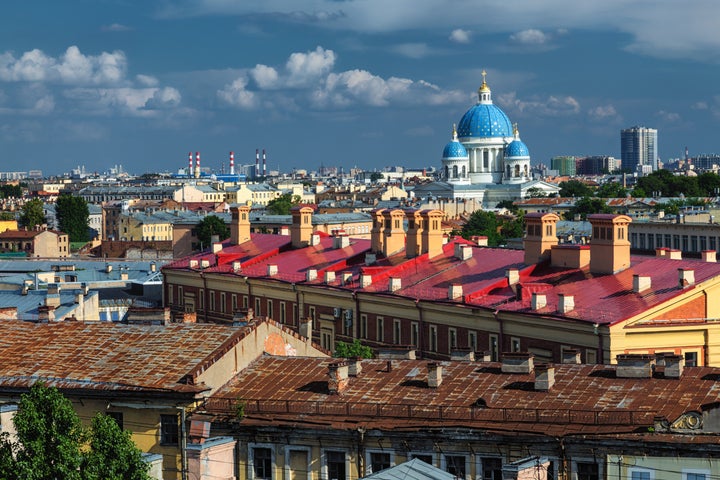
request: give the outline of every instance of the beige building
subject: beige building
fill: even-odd
[[[46,258],[60,258],[69,256],[69,238],[67,234],[52,230],[6,230],[0,234],[0,251],[5,252],[25,252],[29,257]]]

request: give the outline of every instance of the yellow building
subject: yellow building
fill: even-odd
[[[559,244],[555,227],[558,217],[553,214],[527,214],[526,221],[525,251],[484,247],[465,239],[443,237],[441,230],[442,211],[379,210],[373,213],[375,218],[369,240],[348,237],[341,233],[328,237],[304,234],[303,226],[312,222],[312,210],[293,217],[289,236],[251,234],[247,220],[234,228],[249,233],[231,238],[232,246],[218,251],[214,257],[201,256],[164,267],[166,305],[178,311],[186,308],[183,302],[188,295],[205,299],[192,307],[209,322],[230,322],[235,304],[274,318],[299,330],[309,318],[312,338],[330,350],[337,341],[360,341],[376,349],[394,345],[413,345],[425,358],[448,359],[458,348],[490,352],[491,358],[500,360],[502,352],[532,352],[541,362],[558,362],[568,350],[578,350],[585,363],[611,363],[619,353],[682,353],[688,365],[720,365],[720,265],[709,256],[704,259],[682,259],[677,252],[658,251],[662,256],[631,256],[627,230],[631,218],[621,215],[592,215],[593,239],[589,245]]]
[[[4,232],[8,230],[16,230],[18,229],[18,225],[16,220],[0,220],[0,233]]]
[[[81,419],[87,423],[99,411],[114,417],[123,428],[131,432],[133,440],[142,451],[163,455],[163,479],[186,478],[182,472],[187,470],[186,440],[188,436],[186,414],[193,410],[237,372],[265,353],[275,355],[328,356],[325,352],[275,322],[262,319],[246,319],[246,327],[238,327],[189,323],[168,323],[161,312],[159,318],[145,324],[123,324],[104,322],[75,322],[33,323],[16,320],[0,321],[0,336],[3,346],[0,350],[0,419],[3,432],[8,427],[8,418],[20,395],[38,380],[56,387],[71,399]],[[188,322],[194,322],[194,314],[180,317]]]

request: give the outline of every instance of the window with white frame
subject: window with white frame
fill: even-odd
[[[394,456],[391,452],[385,451],[368,450],[366,454],[366,461],[367,469],[366,474],[375,473],[387,469],[394,465]]]
[[[488,457],[484,458],[481,458],[481,462],[482,476],[483,480],[502,480],[502,459],[493,457]]]
[[[323,459],[322,467],[323,471],[321,477],[324,480],[346,480],[348,476],[347,456],[345,451],[339,450],[324,450],[322,455]]]
[[[519,338],[513,337],[511,339],[511,351],[514,352],[520,352],[521,348],[521,343]]]
[[[429,326],[429,350],[433,352],[437,351],[437,326]]]
[[[226,294],[225,292],[221,292],[220,295],[220,311],[221,313],[225,313],[226,311]]]
[[[489,348],[491,359],[491,361],[499,361],[499,350],[498,335],[489,335]]]
[[[470,348],[472,352],[473,351],[477,351],[477,332],[473,331],[469,331],[468,334],[468,348]]]
[[[636,467],[632,467],[628,469],[629,476],[628,474],[630,480],[654,480],[654,470],[644,468]]]
[[[451,351],[457,348],[457,330],[454,328],[449,328],[448,331],[448,343],[449,351]]]
[[[412,322],[411,325],[411,344],[416,347],[418,348],[420,347],[419,342],[419,326],[418,322]]]
[[[468,472],[467,463],[467,456],[460,454],[444,454],[442,457],[442,469],[459,479],[465,479]]]
[[[379,342],[384,342],[384,318],[382,317],[377,317],[376,324],[376,340]]]
[[[360,329],[359,336],[363,339],[367,339],[368,325],[368,318],[366,314],[362,314],[360,317],[360,326],[359,324]]]
[[[248,446],[248,476],[249,480],[272,480],[273,477],[274,453],[271,445],[249,443]]]
[[[260,316],[261,314],[261,300],[260,298],[256,298],[255,301],[255,310],[254,314]]]
[[[682,480],[707,480],[710,476],[710,470],[696,469],[682,469]]]
[[[393,322],[393,343],[397,345],[398,344],[402,344],[402,340],[401,321],[398,319],[394,319]]]

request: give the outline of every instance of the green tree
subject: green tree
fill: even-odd
[[[336,342],[336,344],[334,356],[340,358],[351,358],[355,357],[366,358],[373,358],[373,351],[371,347],[363,345],[357,338],[352,343],[348,343],[341,341]]]
[[[286,193],[268,202],[266,209],[270,214],[281,215],[289,215],[292,208],[300,203],[301,199],[298,195],[293,196],[291,193]]]
[[[559,184],[560,190],[560,197],[578,197],[589,196],[593,194],[593,190],[589,186],[582,182],[578,180],[568,180]]]
[[[89,209],[86,201],[81,197],[67,194],[59,195],[56,205],[56,213],[59,229],[64,232],[67,233],[71,242],[83,242],[88,240],[89,220]]]
[[[7,432],[0,435],[0,479],[48,480],[52,479],[75,480],[97,480],[101,479],[124,480],[149,480],[147,473],[148,465],[141,461],[141,453],[131,441],[127,432],[119,432],[119,428],[108,425],[108,421],[114,422],[112,418],[94,420],[91,430],[84,429],[70,401],[55,388],[37,382],[28,393],[22,395],[14,421],[18,439],[12,442]]]
[[[21,186],[17,185],[6,184],[0,186],[0,196],[4,198],[14,197],[15,198],[21,198],[23,194]]]
[[[588,214],[603,213],[611,213],[612,210],[603,199],[594,197],[582,197],[576,201],[574,206],[569,211],[565,213],[565,218],[568,220],[574,220],[575,215],[580,215],[583,221],[586,219]]]
[[[3,436],[0,450],[13,451],[16,457],[11,461],[4,461],[2,467],[9,470],[0,472],[0,478],[21,478],[30,480],[61,479],[73,480],[82,478],[80,474],[81,459],[80,448],[84,439],[84,433],[77,415],[73,409],[71,402],[67,399],[55,388],[48,388],[38,382],[31,388],[29,393],[22,395],[14,421],[17,432],[17,443],[11,443],[8,436]]]
[[[530,187],[526,192],[526,196],[529,198],[543,198],[547,196],[545,192],[541,189],[537,187]]]
[[[33,199],[26,202],[23,206],[21,215],[19,221],[20,225],[30,228],[33,228],[37,225],[41,225],[46,223],[43,202],[39,199]]]
[[[89,449],[85,455],[83,467],[84,479],[89,480],[149,480],[148,470],[149,466],[143,461],[141,452],[135,445],[131,439],[130,432],[121,430],[116,421],[111,417],[99,412],[93,419],[90,434]]]
[[[597,190],[595,194],[598,198],[623,198],[627,196],[628,191],[618,182],[609,182],[600,186]]]
[[[379,180],[384,179],[384,175],[382,173],[378,172],[372,172],[370,176],[370,180],[371,182],[375,182]]]
[[[1,211],[0,214],[0,221],[2,221],[15,220],[15,216],[14,213],[7,211]]]
[[[698,175],[698,183],[703,195],[706,196],[718,196],[720,193],[720,176],[712,172],[706,172]]]
[[[512,200],[503,200],[499,202],[498,202],[496,206],[496,208],[501,209],[506,209],[509,211],[514,213],[519,211],[519,209],[514,203]]]
[[[197,237],[203,248],[211,245],[213,235],[217,235],[220,241],[224,240],[230,237],[230,230],[223,220],[219,217],[215,215],[207,215],[203,220],[198,223],[197,230]]]
[[[476,235],[488,237],[488,246],[496,246],[501,243],[502,237],[499,232],[501,226],[494,212],[480,210],[474,211],[462,229],[462,235],[465,239]]]

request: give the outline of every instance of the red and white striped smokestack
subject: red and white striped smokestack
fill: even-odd
[[[264,148],[263,151],[263,176],[265,176],[267,175],[266,158],[266,152]]]
[[[261,173],[260,171],[259,156],[259,151],[260,150],[256,149],[256,155],[255,159],[256,163],[255,174],[256,177],[259,177]]]
[[[234,175],[235,171],[234,158],[234,152],[232,151],[231,150],[229,154],[230,158],[230,174],[233,175]]]
[[[192,152],[189,152],[188,157],[188,175],[190,175],[192,174],[193,166],[193,156]]]
[[[196,162],[195,166],[194,175],[195,178],[199,178],[200,174],[201,165],[200,156],[200,152],[196,152]]]

